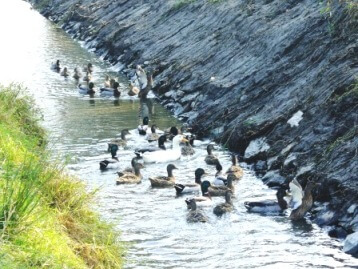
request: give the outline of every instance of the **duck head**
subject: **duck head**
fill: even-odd
[[[204,196],[208,196],[208,190],[211,185],[209,181],[206,180],[201,183],[201,187],[202,195]]]
[[[206,174],[204,169],[201,168],[197,168],[195,171],[195,181],[197,184],[201,184],[201,177]]]
[[[189,209],[193,211],[194,211],[198,208],[197,207],[195,199],[186,199],[187,207]]]
[[[112,158],[116,158],[117,152],[119,148],[118,149],[118,145],[112,144],[110,146],[110,150]]]
[[[189,142],[188,141],[185,137],[181,135],[178,135],[174,137],[173,140],[173,148],[178,148],[180,144],[181,143]]]
[[[173,177],[173,171],[174,169],[178,169],[175,165],[171,164],[169,164],[168,163],[167,168],[168,177]]]
[[[94,83],[92,82],[91,81],[88,85],[88,86],[91,91],[94,87]]]
[[[147,116],[143,118],[143,125],[148,125],[149,123],[149,116],[148,118]]]
[[[158,147],[165,150],[166,148],[164,144],[166,141],[167,143],[167,139],[166,135],[163,135],[159,137],[158,142]]]
[[[207,151],[208,155],[212,155],[212,151],[214,148],[215,147],[211,144],[210,143],[207,147]]]
[[[157,126],[154,124],[151,126],[151,131],[153,134],[156,133]]]
[[[179,133],[179,131],[176,126],[172,126],[170,129],[170,134],[174,136],[177,136]]]
[[[232,165],[235,166],[237,165],[237,156],[233,153],[232,152],[231,157]]]

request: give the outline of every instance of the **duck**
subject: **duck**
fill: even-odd
[[[92,79],[92,74],[88,72],[85,73],[87,74],[83,77],[83,81],[90,82]]]
[[[92,83],[91,81],[88,86],[89,87],[84,86],[80,84],[78,85],[79,91],[79,93],[84,95],[88,94],[91,95],[95,94],[94,85],[93,81]]]
[[[128,95],[131,96],[137,96],[139,92],[140,91],[138,87],[137,87],[132,83],[129,84],[129,88]]]
[[[178,168],[176,166],[172,164],[168,164],[167,167],[167,172],[168,176],[161,176],[153,177],[149,177],[149,179],[151,183],[152,188],[161,188],[170,187],[174,186],[175,182],[175,177],[173,174],[173,170]]]
[[[228,178],[227,181],[227,186],[213,186],[215,185],[210,186],[208,190],[211,196],[225,196],[226,191],[230,190],[230,191],[234,192],[234,187],[233,182],[231,178]]]
[[[191,198],[187,198],[185,201],[189,209],[190,209],[190,200],[193,199],[194,199],[197,205],[201,207],[210,206],[212,205],[212,199],[210,194],[208,190],[211,185],[209,181],[206,180],[201,183],[201,189],[202,195]]]
[[[51,68],[56,71],[59,72],[60,72],[61,68],[60,64],[60,60],[56,60],[56,62],[54,63],[52,63]]]
[[[174,186],[177,195],[188,193],[199,192],[201,187],[201,177],[206,174],[204,169],[200,168],[197,168],[195,171],[195,183],[183,184],[182,183],[174,184]]]
[[[215,177],[212,183],[216,186],[227,186],[228,182],[227,180],[222,173],[222,166],[219,161],[216,165],[216,172]]]
[[[159,139],[159,135],[156,132],[157,127],[155,124],[151,126],[151,133],[147,135],[146,140],[149,142],[157,141]]]
[[[64,67],[64,68],[61,73],[60,75],[66,77],[70,76],[69,75],[69,73],[67,67]]]
[[[112,139],[108,144],[108,151],[110,151],[111,150],[113,145],[122,146],[120,147],[125,147],[127,144],[126,135],[130,134],[128,129],[123,129],[121,132],[121,137],[116,139]]]
[[[138,163],[139,160],[143,158],[138,154],[136,152],[136,157],[132,158],[131,163],[131,167],[128,167],[124,169],[124,172],[134,172],[134,167],[136,163]]]
[[[277,200],[267,200],[252,202],[244,202],[244,205],[249,212],[258,213],[268,214],[273,213],[278,213],[282,212],[288,208],[288,204],[284,198],[286,195],[286,190],[282,188],[279,188],[276,193]]]
[[[228,177],[232,177],[232,180],[240,180],[243,176],[244,173],[242,168],[241,167],[237,165],[237,156],[234,154],[232,154],[231,157],[232,162],[232,166],[226,171],[226,175],[227,173]]]
[[[292,195],[292,199],[293,209],[290,214],[289,219],[294,220],[299,220],[303,218],[304,218],[305,214],[312,208],[313,203],[313,199],[312,192],[313,188],[320,184],[312,181],[308,181],[304,190],[302,192],[302,188],[299,182],[295,179],[289,183],[289,187],[291,191]]]
[[[147,152],[151,152],[163,150],[166,150],[166,147],[164,143],[167,142],[167,138],[166,135],[161,135],[158,140],[158,147],[150,147],[138,149],[135,149],[135,153],[143,154],[143,153]]]
[[[73,77],[75,80],[79,80],[82,76],[81,72],[77,69],[79,68],[75,68],[74,71],[74,73]]]
[[[99,163],[100,167],[100,170],[104,171],[105,170],[109,168],[117,168],[118,166],[118,162],[119,162],[118,158],[114,157],[116,158],[113,158],[109,160],[104,160]]]
[[[93,71],[93,67],[92,63],[88,63],[88,65],[83,68],[83,71],[87,73],[92,73]]]
[[[187,136],[186,135],[187,142],[185,142],[184,146],[181,147],[181,152],[183,156],[190,156],[195,154],[195,151],[192,146],[193,140],[191,137]]]
[[[208,222],[208,218],[200,211],[199,211],[197,207],[196,200],[194,199],[190,199],[187,203],[190,210],[187,215],[186,220],[187,218],[187,222],[192,223],[202,222],[203,223]]]
[[[106,75],[104,83],[104,88],[111,88],[111,80],[109,76],[107,75]]]
[[[212,144],[209,144],[207,147],[207,151],[208,155],[205,158],[205,162],[209,165],[216,165],[219,161],[217,157],[212,154],[212,151],[214,148]]]
[[[181,135],[177,135],[177,136],[173,138],[173,140],[172,149],[162,150],[161,151],[147,152],[143,153],[143,159],[145,163],[156,163],[169,162],[177,160],[181,157],[181,152],[180,143],[182,142],[186,142],[187,140]]]
[[[101,88],[100,91],[100,95],[103,96],[113,96],[118,98],[119,96],[120,98],[121,93],[118,88],[119,87],[119,83],[118,82],[114,82],[113,87],[114,88]]]
[[[136,72],[135,70],[137,77],[140,86],[140,90],[141,90],[147,87],[148,82],[147,75],[144,69],[139,65],[136,66]]]
[[[141,183],[142,176],[140,172],[140,169],[144,168],[143,164],[137,162],[137,163],[134,164],[134,173],[132,172],[122,171],[124,172],[117,172],[117,173],[119,177],[116,182],[117,185],[124,184],[137,184]]]
[[[222,216],[224,214],[232,211],[233,209],[232,196],[232,192],[228,190],[225,194],[225,203],[218,204],[218,205],[214,207],[213,212],[214,214],[218,216]]]
[[[142,135],[146,135],[147,133],[148,126],[149,122],[149,119],[146,115],[143,119],[143,123],[140,125],[139,125],[137,129],[139,134]]]

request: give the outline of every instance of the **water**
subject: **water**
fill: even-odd
[[[148,179],[150,175],[165,174],[165,164],[146,165],[143,171],[144,178],[142,184],[115,186],[115,169],[100,173],[97,162],[109,156],[106,152],[106,143],[124,128],[134,129],[140,122],[141,108],[149,111],[151,122],[162,128],[178,124],[164,109],[153,100],[145,104],[141,104],[134,98],[130,98],[124,94],[124,99],[116,100],[112,98],[84,97],[78,94],[73,78],[67,80],[49,69],[52,62],[59,58],[72,71],[75,66],[82,67],[91,61],[94,65],[94,83],[101,85],[106,74],[118,77],[122,92],[127,92],[127,80],[113,72],[112,67],[81,47],[80,43],[74,41],[58,27],[45,19],[35,11],[26,3],[19,0],[1,0],[0,5],[0,83],[7,84],[13,81],[24,83],[34,97],[44,116],[43,124],[50,134],[50,148],[56,155],[68,156],[69,161],[68,170],[87,183],[89,189],[100,188],[98,195],[98,208],[103,218],[113,222],[122,232],[122,240],[129,243],[126,268],[275,268],[282,265],[286,268],[357,268],[358,261],[342,252],[342,242],[329,238],[326,232],[309,222],[300,225],[294,224],[285,216],[263,216],[247,213],[243,205],[243,201],[268,198],[274,198],[274,191],[269,189],[246,168],[244,177],[236,186],[235,211],[221,218],[216,218],[210,209],[204,210],[210,221],[206,224],[187,224],[186,219],[187,212],[183,197],[176,198],[173,189],[151,189]],[[179,169],[174,171],[178,182],[192,182],[194,170],[200,166],[211,174],[207,178],[212,178],[215,170],[204,163],[205,146],[196,149],[196,153],[192,159],[174,162]],[[146,145],[146,142],[133,136],[129,143],[129,149],[119,152],[119,170],[129,166],[134,147]],[[228,153],[218,148],[215,152],[220,158],[225,169],[230,165]],[[214,198],[215,203],[222,202],[222,198]]]

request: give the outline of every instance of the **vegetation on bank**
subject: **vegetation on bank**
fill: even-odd
[[[66,174],[60,164],[51,162],[45,147],[45,133],[38,123],[39,117],[30,98],[24,95],[24,90],[16,85],[11,85],[7,88],[0,85],[0,268],[121,268],[123,260],[123,249],[118,239],[118,235],[111,226],[101,221],[96,213],[89,208],[94,193],[87,193],[82,183]]]

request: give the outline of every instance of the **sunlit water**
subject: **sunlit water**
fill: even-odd
[[[98,169],[98,161],[108,157],[105,144],[124,128],[134,129],[140,122],[141,107],[149,111],[151,122],[163,128],[178,124],[163,108],[153,101],[140,105],[139,101],[126,96],[127,79],[117,75],[109,65],[83,48],[58,27],[45,19],[24,2],[17,0],[1,0],[0,5],[0,83],[20,82],[28,88],[44,114],[43,124],[49,131],[50,147],[57,156],[68,156],[69,162],[68,169],[88,184],[89,189],[101,188],[98,194],[99,208],[102,218],[114,222],[122,233],[122,240],[129,243],[126,268],[277,268],[281,266],[287,268],[353,268],[358,266],[357,260],[341,252],[342,242],[329,238],[326,232],[309,222],[302,224],[294,224],[285,216],[264,216],[247,213],[243,205],[243,201],[267,198],[274,198],[274,191],[269,189],[247,169],[244,178],[236,186],[235,211],[221,218],[214,216],[211,208],[204,210],[210,221],[206,224],[187,224],[186,219],[187,212],[183,197],[176,197],[173,189],[152,189],[147,176],[165,174],[165,164],[157,164],[147,165],[143,171],[144,178],[142,184],[115,186],[116,169],[102,172]],[[67,80],[51,70],[49,65],[57,59],[61,59],[63,66],[69,66],[71,72],[77,66],[82,68],[89,62],[94,63],[94,82],[100,87],[106,74],[116,76],[120,81],[124,97],[119,100],[98,97],[92,98],[81,96],[77,91],[75,82],[72,78]],[[201,167],[211,174],[207,178],[212,178],[215,170],[204,163],[205,149],[204,145],[196,149],[196,153],[192,158],[174,162],[179,169],[174,171],[178,182],[193,182],[193,173],[196,168]],[[127,150],[120,151],[119,156],[120,161],[118,169],[128,168],[135,147],[146,145],[145,141],[133,135]],[[222,161],[224,169],[229,166],[229,153],[218,148],[216,153]],[[214,198],[215,203],[222,202],[223,198]]]

